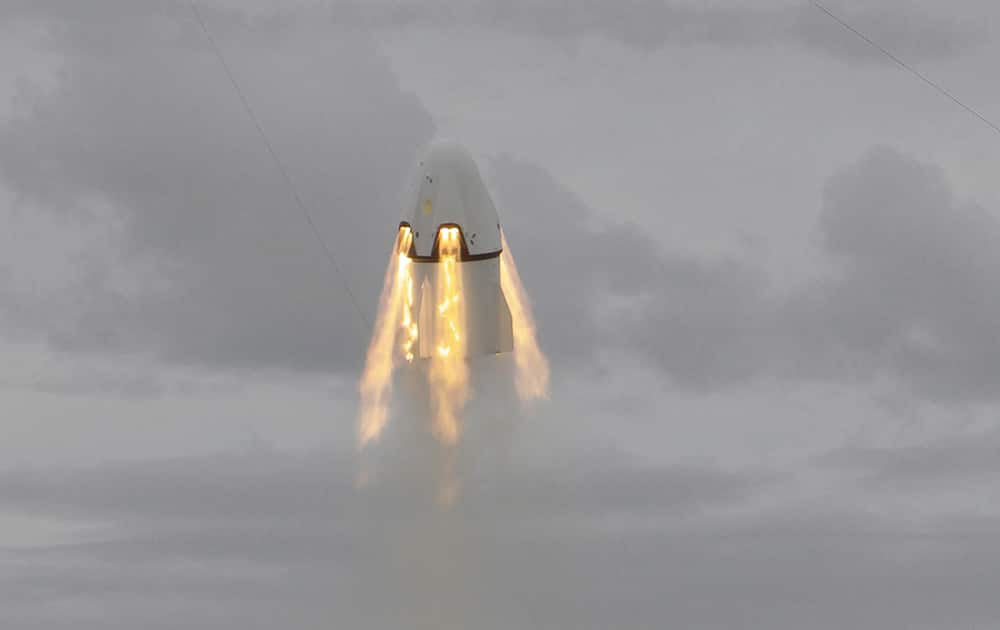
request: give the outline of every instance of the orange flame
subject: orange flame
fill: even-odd
[[[436,286],[437,311],[434,320],[434,350],[428,373],[433,414],[432,430],[439,441],[450,446],[457,443],[460,432],[460,414],[469,396],[468,369],[465,359],[465,315],[462,300],[462,275],[457,265],[460,248],[460,237],[458,228],[440,228],[438,237],[440,260],[437,273]]]
[[[433,308],[433,316],[424,323],[428,330],[421,331],[414,314],[414,290],[413,261],[407,256],[414,236],[409,227],[403,225],[398,233],[394,251],[386,270],[378,314],[360,384],[359,440],[361,447],[379,437],[387,422],[393,370],[403,361],[411,364],[416,357],[418,340],[431,356],[427,374],[431,397],[432,433],[444,446],[453,446],[458,443],[461,431],[461,414],[470,395],[469,370],[466,361],[466,324],[461,270],[459,264],[461,237],[458,228],[444,227],[439,230],[438,238],[440,259],[436,267],[434,306],[431,307],[429,296],[422,298],[426,308]],[[515,382],[521,402],[548,397],[550,373],[549,365],[537,342],[535,326],[528,299],[506,240],[501,235],[503,250],[499,263],[501,287],[510,309],[513,323]]]
[[[514,359],[516,372],[515,382],[519,397],[522,402],[548,397],[550,373],[548,360],[542,352],[537,342],[535,325],[526,291],[522,284],[510,249],[502,233],[502,250],[500,265],[501,287],[510,308],[513,323]]]
[[[401,324],[408,332],[404,346],[404,357],[411,361],[412,355],[409,349],[417,335],[416,325],[412,322],[412,292],[411,261],[407,255],[412,241],[412,234],[409,227],[403,225],[398,233],[392,256],[386,270],[374,332],[367,352],[366,363],[359,386],[361,398],[359,414],[359,440],[361,447],[379,437],[387,421],[393,371],[397,354],[394,350],[397,329]]]

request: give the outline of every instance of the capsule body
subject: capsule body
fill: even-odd
[[[406,254],[410,261],[412,284],[411,307],[420,331],[413,350],[416,357],[430,358],[442,352],[460,352],[467,356],[510,352],[514,348],[511,313],[501,287],[499,268],[502,250],[501,228],[496,209],[472,157],[463,147],[453,143],[440,143],[432,146],[419,164],[411,199],[398,228],[409,233],[401,242],[408,243]]]

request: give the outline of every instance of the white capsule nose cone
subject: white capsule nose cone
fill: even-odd
[[[412,227],[415,253],[418,257],[431,256],[437,231],[443,226],[456,226],[460,229],[469,256],[481,256],[501,251],[500,227],[496,210],[472,155],[464,146],[452,141],[441,141],[430,145],[418,167],[416,197],[410,201],[402,219]]]
[[[479,172],[472,154],[460,143],[450,140],[436,141],[428,146],[423,159],[425,166],[443,171],[449,170],[469,176],[478,176]]]

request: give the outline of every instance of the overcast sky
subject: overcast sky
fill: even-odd
[[[81,630],[148,628],[761,629],[987,630],[1000,624],[1000,220],[1000,135],[805,2],[479,0],[284,2],[200,1],[199,10],[341,271],[335,274],[187,3],[163,0],[0,0],[0,410],[0,627]],[[400,385],[386,438],[362,458],[355,451],[356,384],[370,329],[347,295],[372,319],[410,168],[426,143],[444,136],[462,141],[480,162],[535,309],[541,345],[553,363],[551,400],[522,412],[512,400],[506,364],[477,361],[464,439],[454,456],[462,492],[450,509],[434,501],[444,460]],[[1000,119],[1000,6],[985,0],[830,0],[828,7],[994,122]]]

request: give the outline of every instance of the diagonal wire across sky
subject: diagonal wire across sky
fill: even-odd
[[[965,103],[944,87],[913,67],[842,18],[835,14],[825,6],[816,0],[809,0],[813,6],[842,27],[893,62],[962,108],[997,133],[1000,134],[1000,127],[975,109]]]
[[[344,289],[362,323],[367,327],[370,323],[359,303],[347,277],[342,271],[332,251],[322,236],[312,215],[297,189],[288,171],[265,131],[253,108],[237,80],[220,47],[213,36],[196,3],[192,1],[189,5],[214,54],[217,58],[239,99],[242,106],[264,144],[276,168],[279,172],[308,226],[318,242],[325,256],[336,274],[341,280]]]

